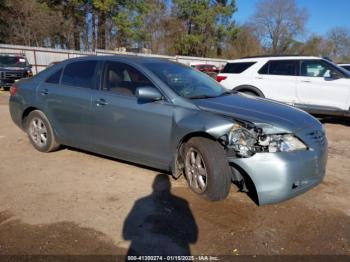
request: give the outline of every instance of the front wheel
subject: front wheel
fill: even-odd
[[[185,174],[189,187],[196,193],[212,201],[216,201],[224,199],[228,196],[231,184],[231,171],[223,147],[216,142],[207,138],[196,137],[191,139],[185,144],[184,151],[184,156]]]
[[[38,110],[34,110],[28,115],[27,122],[27,134],[31,143],[38,151],[45,152],[51,152],[56,150],[59,148],[59,144],[56,141],[53,130],[48,119],[47,118],[44,113]]]

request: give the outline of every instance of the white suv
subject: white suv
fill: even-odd
[[[350,72],[323,58],[306,56],[280,56],[276,57],[252,57],[233,60],[229,61],[221,72],[217,77],[217,81],[227,88],[248,94],[276,100],[293,105],[311,113],[331,115],[343,115],[350,116]]]

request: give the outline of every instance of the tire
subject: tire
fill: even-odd
[[[189,140],[184,146],[183,156],[185,169],[185,176],[188,184],[192,191],[212,201],[217,201],[225,199],[228,196],[231,185],[231,179],[232,175],[230,167],[228,163],[224,149],[216,142],[207,138],[195,137]]]
[[[41,152],[46,152],[46,153],[54,151],[58,149],[60,145],[56,141],[54,133],[50,123],[44,113],[38,110],[33,110],[28,116],[26,123],[26,131],[30,141],[34,148]]]

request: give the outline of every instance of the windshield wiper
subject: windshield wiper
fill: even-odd
[[[221,96],[233,94],[235,91],[225,91],[219,95],[217,96]]]
[[[238,92],[233,90],[227,90],[229,91],[225,91],[218,95],[213,96],[205,95],[206,94],[200,95],[187,97],[187,98],[192,99],[201,99],[214,98],[226,95],[234,94]]]
[[[191,96],[186,98],[191,99],[201,99],[214,98],[218,96],[201,95],[198,95],[196,96]]]

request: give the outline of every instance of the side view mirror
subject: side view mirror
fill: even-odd
[[[146,86],[147,87],[141,87],[137,88],[135,94],[138,99],[147,100],[158,101],[163,99],[163,97],[161,93],[155,88]]]

